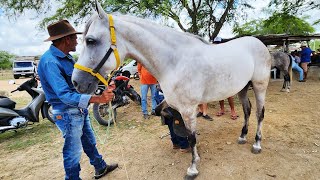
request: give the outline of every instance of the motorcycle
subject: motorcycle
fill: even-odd
[[[37,88],[38,84],[36,77],[33,77],[16,88],[15,90],[11,91],[11,93],[18,91],[26,91],[32,98],[31,102],[25,107],[21,109],[15,109],[16,102],[15,102],[9,98],[4,96],[0,96],[0,133],[10,130],[22,128],[27,126],[29,122],[39,122],[39,113],[41,110],[42,117],[47,119],[53,123],[54,123],[52,118],[50,112],[51,105],[46,101],[44,93],[41,88]]]
[[[116,121],[117,112],[116,109],[120,107],[124,106],[130,103],[129,99],[130,99],[139,105],[141,105],[141,98],[140,96],[129,83],[130,80],[131,79],[123,75],[121,69],[119,69],[114,73],[113,77],[108,83],[114,82],[116,87],[114,91],[115,96],[111,103],[112,107],[111,107],[113,115],[113,118],[112,116],[109,107],[109,103],[94,103],[93,106],[93,113],[94,117],[98,122],[101,125],[108,126],[109,123],[112,124]],[[97,90],[95,92],[96,95],[101,95],[103,91],[107,88],[103,85],[99,85]]]

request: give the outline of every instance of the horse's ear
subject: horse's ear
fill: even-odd
[[[100,3],[99,4],[98,0],[95,0],[95,9],[97,12],[100,19],[103,19],[105,16],[105,12],[102,7]]]

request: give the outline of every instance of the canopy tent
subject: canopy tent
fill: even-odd
[[[252,35],[255,37],[259,39],[266,45],[282,45],[285,47],[285,51],[289,50],[288,49],[289,44],[297,43],[299,42],[306,41],[307,43],[311,40],[316,39],[320,39],[320,34],[301,35],[296,35],[278,34],[271,34],[267,35]],[[222,42],[226,42],[243,36],[237,36],[239,37],[235,37],[227,39],[222,39]]]

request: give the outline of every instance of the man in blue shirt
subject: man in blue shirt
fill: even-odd
[[[65,174],[65,179],[76,180],[80,179],[79,175],[80,171],[80,161],[82,150],[86,153],[90,160],[90,164],[94,166],[95,170],[95,178],[98,179],[117,168],[119,164],[111,164],[107,165],[98,151],[96,147],[96,140],[92,129],[90,125],[87,108],[90,103],[106,103],[112,100],[114,96],[112,91],[115,87],[110,87],[99,96],[84,94],[79,94],[75,89],[71,81],[71,77],[75,62],[69,52],[72,51],[76,51],[77,39],[77,34],[82,34],[76,31],[67,20],[62,20],[48,26],[48,31],[50,36],[46,41],[52,41],[52,45],[50,47],[42,56],[38,67],[38,71],[43,89],[45,93],[46,98],[52,106],[54,119],[56,125],[62,133],[64,139],[63,154]]]
[[[312,51],[308,46],[307,48],[307,44],[308,43],[305,42],[301,43],[301,66],[304,72],[304,81],[308,80],[307,79],[308,67],[308,65],[311,61],[311,57]]]

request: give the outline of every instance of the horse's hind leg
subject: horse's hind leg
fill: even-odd
[[[257,110],[256,112],[257,122],[257,129],[255,138],[255,142],[253,145],[252,152],[256,154],[261,152],[261,145],[262,133],[261,135],[262,124],[264,117],[265,107],[264,109],[266,91],[267,89],[268,81],[264,82],[253,83],[253,87],[255,94]]]
[[[198,162],[200,159],[200,158],[197,151],[196,142],[196,132],[193,132],[189,137],[188,135],[188,139],[191,149],[192,147],[192,161],[191,166],[188,168],[187,173],[187,177],[186,175],[185,180],[190,180],[195,179],[199,172],[198,173],[197,166],[196,168]]]
[[[249,87],[251,83],[249,82],[238,94],[239,99],[242,105],[244,114],[244,122],[240,137],[238,139],[238,143],[241,144],[245,144],[247,142],[246,138],[248,131],[248,123],[251,112],[251,104],[249,99],[247,95],[247,92]]]
[[[200,158],[197,151],[196,142],[196,107],[194,107],[194,111],[187,111],[181,112],[182,117],[185,123],[186,128],[190,131],[189,134],[188,139],[192,152],[192,161],[190,166],[187,170],[187,176],[184,178],[189,180],[191,179],[194,179],[198,174],[199,173],[197,169],[197,164],[200,160]]]
[[[284,71],[284,81],[282,89],[283,91],[290,92],[290,88],[291,82],[290,77],[288,71]]]

